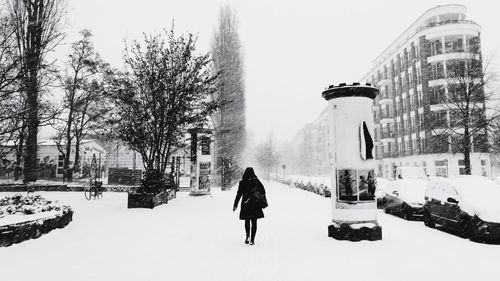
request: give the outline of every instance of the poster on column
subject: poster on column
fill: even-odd
[[[370,201],[375,200],[375,194],[376,184],[374,174],[374,170],[341,169],[337,173],[338,182],[337,185],[338,202],[355,203],[361,201]]]
[[[199,189],[202,190],[209,190],[210,188],[210,178],[211,170],[210,172],[211,166],[211,162],[200,162],[199,171]]]
[[[338,182],[337,187],[338,201],[357,202],[357,192],[356,169],[341,169],[343,170],[338,170],[337,175]]]

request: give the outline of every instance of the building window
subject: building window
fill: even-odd
[[[423,129],[423,118],[422,114],[419,113],[417,116],[418,116],[418,132],[422,131]]]
[[[437,111],[431,111],[429,115],[430,123],[431,128],[435,129],[442,128],[447,128],[448,124],[447,116],[447,112],[444,110],[441,110]]]
[[[465,169],[465,160],[461,159],[459,161],[458,159],[459,175],[464,175],[466,174]]]
[[[462,52],[464,51],[463,36],[461,35],[454,35],[452,36],[446,36],[445,39],[445,53],[453,53]]]
[[[418,107],[422,107],[423,105],[422,91],[420,90],[418,90],[417,95]]]
[[[425,174],[427,175],[426,161],[422,161],[421,163],[421,167],[423,168]]]
[[[424,151],[425,147],[425,138],[420,138],[420,150],[422,154],[426,151]]]
[[[446,160],[438,160],[440,161],[435,161],[436,172],[436,176],[445,177],[449,176],[448,175],[448,161]]]
[[[431,44],[431,56],[433,56],[437,55],[442,54],[442,43],[440,39],[430,40]]]
[[[429,90],[429,104],[432,105],[443,103],[445,101],[446,97],[445,87],[443,86],[438,86],[434,87],[430,87]]]
[[[438,63],[434,63],[430,64],[431,76],[431,80],[441,79],[444,78],[444,67],[442,62],[436,62]]]
[[[58,167],[62,168],[64,165],[64,157],[63,155],[59,155],[58,158]]]
[[[481,172],[482,176],[485,176],[486,178],[487,174],[487,161],[485,160],[481,160]]]
[[[449,13],[451,14],[444,14],[440,15],[440,22],[455,22],[459,20],[459,14],[453,14]]]
[[[466,37],[467,43],[467,51],[473,53],[480,53],[480,43],[479,36],[468,36]]]

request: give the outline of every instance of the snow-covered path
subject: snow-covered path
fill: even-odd
[[[178,193],[178,198],[153,210],[126,209],[126,193],[105,193],[103,199],[96,201],[86,201],[82,193],[41,193],[45,197],[62,201],[72,206],[75,212],[72,222],[64,229],[54,231],[37,239],[0,249],[0,279],[12,281],[35,280],[67,281],[128,280],[232,280],[274,280],[496,280],[500,274],[500,246],[479,244],[439,231],[426,228],[421,222],[409,222],[380,212],[379,221],[383,228],[383,240],[376,242],[355,242],[337,241],[327,237],[327,228],[330,218],[330,199],[275,183],[265,183],[270,206],[265,210],[266,218],[260,221],[255,246],[245,246],[243,222],[238,220],[238,211],[232,213],[232,204],[236,190],[222,192],[214,189],[212,197],[191,197],[184,193]]]

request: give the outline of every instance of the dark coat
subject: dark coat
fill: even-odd
[[[237,194],[233,206],[237,207],[239,200],[242,198],[241,202],[240,217],[241,220],[254,219],[264,218],[264,214],[262,208],[257,205],[255,198],[251,192],[256,188],[259,193],[265,194],[265,189],[261,182],[256,178],[251,178],[249,179],[240,181]]]

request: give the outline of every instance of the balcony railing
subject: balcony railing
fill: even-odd
[[[422,26],[417,29],[417,33],[425,29],[430,28],[437,26],[451,24],[463,23],[476,24],[477,26],[477,23],[473,21],[469,20],[446,20],[448,21],[437,22],[433,22],[426,25]]]
[[[380,100],[387,99],[392,99],[392,98],[389,94],[384,92],[385,93],[383,93],[379,96]]]
[[[382,132],[381,135],[381,139],[385,139],[394,138],[395,135],[394,132]]]
[[[382,119],[387,118],[394,118],[394,114],[391,112],[382,112],[381,117]]]

